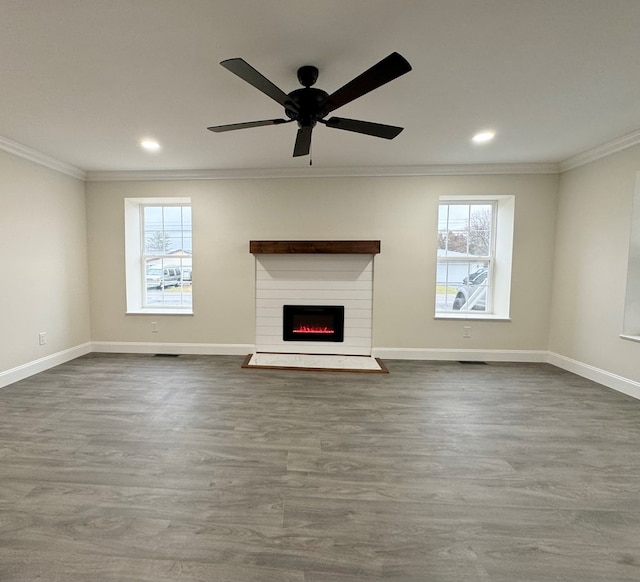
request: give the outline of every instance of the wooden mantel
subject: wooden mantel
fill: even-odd
[[[258,241],[252,240],[250,243],[250,253],[255,254],[304,254],[380,254],[380,240],[335,240],[313,241],[294,240],[286,241]]]

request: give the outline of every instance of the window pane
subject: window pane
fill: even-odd
[[[167,244],[167,249],[166,247],[165,252],[172,254],[183,250],[182,239],[182,232],[180,231],[169,230],[165,232]]]
[[[163,254],[167,245],[167,241],[163,228],[162,207],[143,207],[143,221],[144,237],[145,253],[150,254]]]
[[[452,264],[444,262],[438,262],[437,267],[436,290],[436,311],[448,311],[453,309],[453,303],[458,287],[461,283],[466,271],[459,272]],[[459,266],[464,267],[461,263]]]
[[[436,293],[436,311],[487,311],[489,262],[457,261],[455,262],[439,262],[437,266]]]
[[[144,222],[145,230],[162,230],[163,226],[162,207],[155,206],[146,206],[143,208],[144,212]]]
[[[178,258],[145,259],[145,278],[146,284],[145,301],[146,307],[192,307],[192,275],[191,258]]]
[[[469,251],[471,255],[478,256],[489,256],[491,249],[492,211],[492,205],[479,204],[477,205],[471,205],[470,209],[469,228]]]
[[[438,231],[438,256],[446,255],[447,245],[447,230],[443,231]]]
[[[184,206],[183,208],[182,206],[183,212],[183,226],[184,230],[188,230],[191,231],[192,229],[192,216],[191,207],[189,206]]]
[[[473,231],[469,233],[469,254],[473,256],[488,256],[490,253],[490,245],[491,235],[490,231]]]
[[[461,230],[465,231],[468,230],[469,224],[469,204],[453,204],[449,206],[449,211],[448,230]]]
[[[447,238],[447,256],[464,256],[468,255],[468,233],[465,229],[461,231],[449,231]]]
[[[438,231],[444,231],[448,230],[448,215],[449,205],[442,204],[439,205],[438,222]]]
[[[182,206],[167,206],[163,208],[164,222],[164,228],[167,230],[182,230]]]
[[[168,206],[164,208],[164,229],[168,243],[168,247],[165,251],[174,253],[178,251],[182,250],[182,231],[183,227],[182,220],[182,207],[178,206]]]
[[[159,255],[167,253],[171,247],[171,241],[167,232],[160,230],[154,230],[145,232],[145,253]]]

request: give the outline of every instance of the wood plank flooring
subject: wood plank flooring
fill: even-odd
[[[466,364],[386,360],[390,375],[240,369],[242,357],[208,356],[155,357],[146,355],[91,354],[0,390],[0,581],[183,582],[353,582],[357,581],[440,582],[640,581],[640,402],[546,364]]]

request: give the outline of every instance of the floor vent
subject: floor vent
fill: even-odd
[[[160,353],[158,354],[154,354],[154,357],[168,357],[170,358],[177,357],[180,355],[178,354],[172,354],[164,353]]]
[[[483,361],[459,361],[460,364],[479,365],[486,365],[487,363]]]

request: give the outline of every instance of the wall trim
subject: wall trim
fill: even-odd
[[[89,353],[92,351],[90,341],[77,346],[49,355],[5,371],[0,372],[0,388],[19,381]]]
[[[119,171],[90,171],[86,173],[87,182],[123,181],[220,180],[257,179],[347,177],[386,177],[468,175],[550,174],[558,174],[561,166],[557,163],[506,163],[504,164],[465,164],[410,166],[398,166],[323,168],[316,167],[267,169],[209,170]]]
[[[255,344],[215,344],[193,343],[173,343],[151,342],[91,342],[92,352],[115,353],[148,354],[178,354],[201,355],[246,355],[255,351]]]
[[[633,146],[640,144],[640,129],[630,133],[562,161],[559,165],[560,172],[564,172],[582,166],[613,154]]]
[[[640,382],[635,381],[578,361],[556,353],[549,352],[548,359],[549,363],[560,368],[578,375],[632,397],[640,400]]]
[[[86,172],[76,167],[56,159],[38,151],[13,141],[7,138],[0,136],[0,149],[14,155],[28,160],[48,168],[81,180],[86,180]]]
[[[411,348],[410,348],[374,348],[371,355],[383,359],[404,359],[446,361],[482,361],[505,362],[520,362],[524,363],[535,362],[547,363],[547,352],[542,350],[504,350],[498,349],[492,350],[470,349]]]

